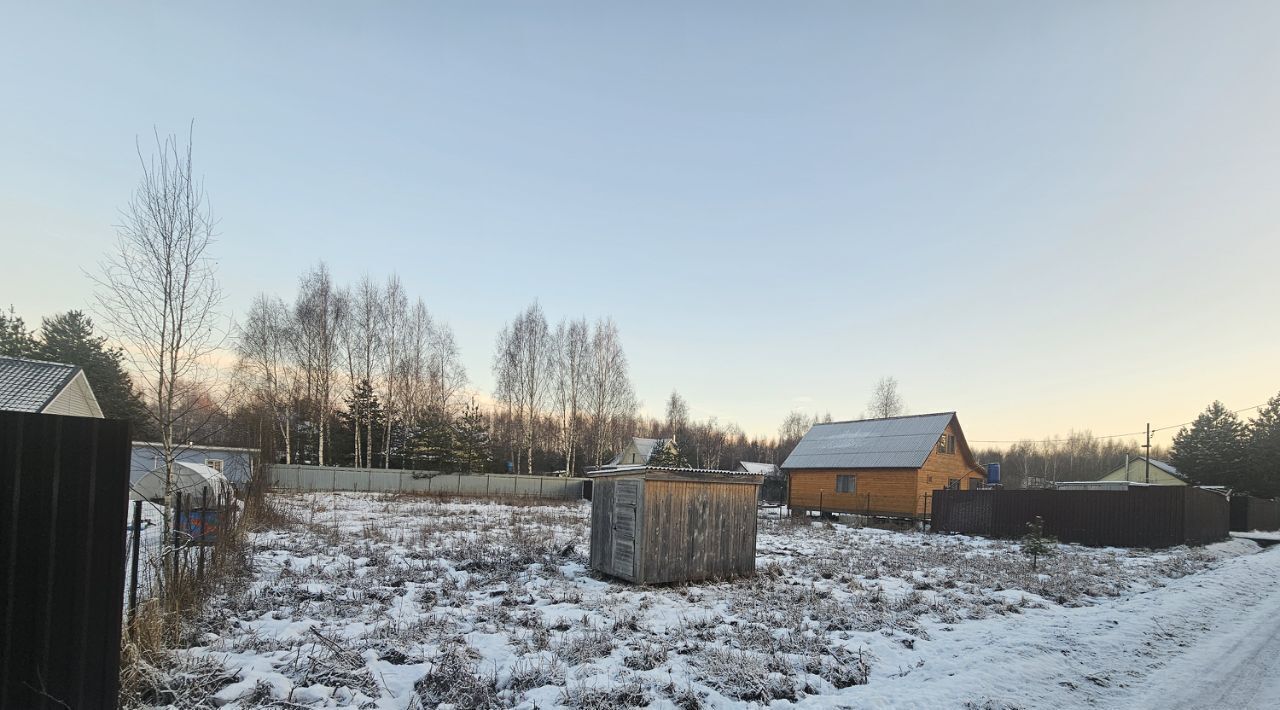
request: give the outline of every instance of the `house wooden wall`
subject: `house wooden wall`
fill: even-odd
[[[960,480],[960,489],[969,489],[971,480],[981,484],[985,479],[985,471],[969,462],[963,439],[958,436],[954,453],[939,453],[935,446],[920,469],[901,468],[879,469],[800,469],[790,471],[789,507],[793,510],[821,510],[838,512],[920,516],[926,514],[926,494],[946,488],[952,479]],[[838,475],[854,475],[855,493],[836,493]],[[956,435],[954,425],[948,425],[946,433]]]

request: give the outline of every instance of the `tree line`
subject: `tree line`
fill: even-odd
[[[1170,454],[1170,462],[1193,482],[1202,485],[1218,485],[1266,498],[1280,496],[1280,393],[1260,407],[1252,419],[1245,421],[1218,401],[1213,402],[1188,426],[1181,428],[1175,436]]]

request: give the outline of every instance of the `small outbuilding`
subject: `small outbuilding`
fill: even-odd
[[[590,558],[591,568],[641,585],[723,578],[754,574],[757,527],[757,496],[764,476],[747,472],[638,466],[590,473],[593,483]]]
[[[82,368],[74,365],[10,357],[0,357],[0,410],[30,413],[37,413],[99,418],[103,418],[103,413]]]

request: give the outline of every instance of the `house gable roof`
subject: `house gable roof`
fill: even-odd
[[[0,410],[33,413],[40,413],[60,394],[80,371],[79,367],[73,365],[0,356]]]
[[[1190,482],[1186,475],[1181,473],[1177,468],[1164,461],[1153,459],[1148,459],[1142,456],[1136,456],[1126,464],[1117,467],[1105,475],[1107,476],[1126,471],[1127,467],[1131,467],[1136,464],[1149,460],[1151,466],[1160,470],[1184,482]]]
[[[636,449],[637,454],[642,463],[647,463],[652,457],[654,453],[665,443],[666,439],[652,438],[633,437],[632,442]],[[606,465],[614,466],[622,464],[621,460],[625,452],[625,449]]]
[[[896,468],[920,468],[935,449],[942,434],[954,422],[959,433],[959,427],[954,411],[908,416],[815,424],[801,440],[782,465],[784,470],[816,469]],[[968,459],[972,459],[961,433],[962,452]]]

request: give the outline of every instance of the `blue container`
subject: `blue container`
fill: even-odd
[[[1001,464],[997,462],[993,463],[989,463],[986,465],[987,471],[987,483],[990,485],[998,485],[1000,482],[1000,470]]]
[[[220,509],[198,510],[183,511],[178,524],[178,530],[189,537],[194,543],[211,544],[216,541],[217,536],[220,525]]]

